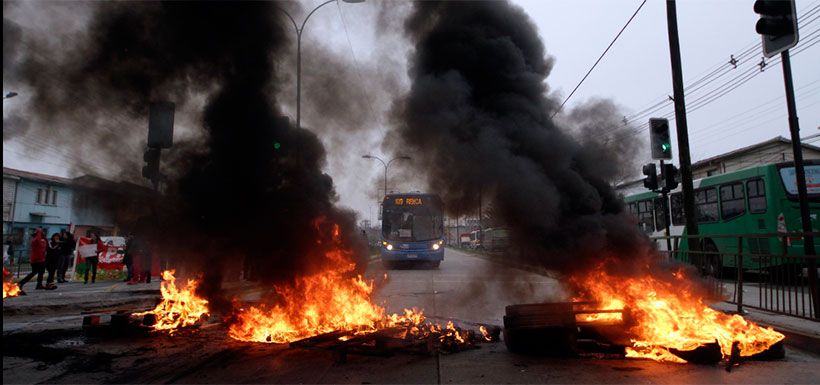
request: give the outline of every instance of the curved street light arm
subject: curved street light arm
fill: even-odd
[[[298,27],[297,24],[294,19],[284,8],[277,6],[274,7],[278,9],[285,14],[292,23],[293,26],[297,34],[297,36],[301,34],[301,32]]]
[[[308,20],[311,16],[314,13],[320,8],[330,3],[336,2],[338,0],[327,0],[327,1],[314,8],[306,17],[302,23],[302,25],[298,32],[300,34],[302,33],[301,32],[304,28]]]

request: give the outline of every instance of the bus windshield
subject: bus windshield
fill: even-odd
[[[443,219],[441,209],[433,204],[426,204],[414,206],[404,205],[400,206],[392,205],[385,205],[383,212],[383,219],[382,233],[384,240],[409,242],[418,241],[424,241],[438,239],[443,236]]]
[[[805,165],[804,169],[805,171],[807,194],[810,196],[815,196],[820,195],[820,165]],[[795,169],[794,167],[784,167],[779,170],[782,181],[786,190],[789,195],[795,196],[798,194],[796,181],[797,181]]]

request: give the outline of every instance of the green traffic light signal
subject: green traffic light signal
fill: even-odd
[[[653,160],[654,159],[672,159],[672,151],[669,123],[668,119],[660,118],[652,118],[649,120],[650,132],[650,147]]]

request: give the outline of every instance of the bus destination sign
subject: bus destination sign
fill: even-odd
[[[398,206],[406,205],[413,206],[418,206],[423,205],[422,198],[420,197],[408,197],[406,198],[398,197],[394,199],[394,204]]]

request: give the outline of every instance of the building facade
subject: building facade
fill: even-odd
[[[4,242],[11,242],[14,260],[27,259],[29,247],[35,229],[43,228],[47,236],[69,228],[71,221],[72,190],[70,185],[71,179],[4,168]]]
[[[692,174],[694,180],[765,164],[793,161],[793,153],[791,140],[779,136],[772,139],[692,163]],[[643,185],[643,176],[616,186],[616,191],[621,195],[625,196],[648,191]],[[804,159],[820,159],[820,147],[802,143],[802,153]]]
[[[137,218],[147,215],[152,201],[153,191],[142,186],[126,182],[115,182],[92,176],[86,175],[72,179],[12,169],[3,168],[3,237],[4,245],[11,243],[13,263],[21,260],[25,263],[28,259],[31,239],[36,228],[43,228],[48,236],[65,229],[73,232],[78,236],[84,236],[93,230],[102,236],[117,235],[120,225],[135,222]]]

